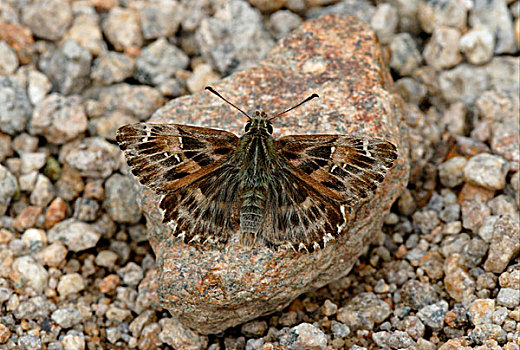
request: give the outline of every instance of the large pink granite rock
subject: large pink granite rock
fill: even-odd
[[[162,224],[162,214],[159,208],[160,197],[148,189],[142,188],[142,207],[147,217],[150,240],[156,254],[159,271],[159,292],[162,305],[187,326],[205,334],[215,333],[263,315],[282,309],[302,293],[325,285],[347,274],[362,251],[380,229],[385,215],[406,184],[408,179],[407,134],[402,123],[403,101],[392,91],[392,80],[384,64],[376,38],[368,25],[354,17],[340,17],[329,15],[305,22],[295,33],[281,41],[258,66],[235,74],[214,86],[220,93],[247,111],[261,109],[269,113],[280,111],[314,92],[322,97],[277,119],[274,124],[274,138],[289,134],[343,134],[383,138],[392,142],[398,147],[399,157],[374,197],[357,209],[357,215],[348,230],[321,250],[311,253],[286,250],[275,251],[268,248],[229,247],[221,250],[217,249],[202,250],[182,242],[173,236],[168,226]],[[153,115],[151,122],[187,124],[226,129],[239,135],[243,133],[245,118],[206,90],[171,101]]]

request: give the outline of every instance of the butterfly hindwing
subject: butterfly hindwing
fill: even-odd
[[[237,147],[238,137],[227,131],[191,126],[172,124],[160,124],[138,123],[123,126],[117,130],[117,141],[124,153],[132,172],[138,179],[140,183],[149,187],[159,194],[168,194],[190,184],[216,169],[224,160],[230,156]]]
[[[187,242],[194,241],[200,243],[205,241],[216,242],[226,242],[231,232],[236,231],[238,204],[238,187],[240,183],[237,177],[237,168],[228,164],[224,164],[210,172],[183,189],[165,195],[160,205],[164,212],[163,222],[170,224],[174,229],[175,234],[182,237]]]
[[[348,213],[345,213],[345,206],[341,209],[342,205],[333,205],[327,195],[319,192],[290,169],[285,169],[282,175],[278,176],[271,184],[266,205],[266,210],[262,232],[262,237],[268,245],[281,246],[288,246],[298,250],[304,249],[310,251],[324,247],[329,240],[333,239],[348,219]]]
[[[368,199],[385,178],[387,172],[393,165],[397,157],[397,149],[392,143],[381,139],[345,136],[339,135],[294,135],[280,138],[276,143],[277,150],[299,173],[302,179],[308,179],[308,183],[324,190],[325,188],[331,192],[339,203],[347,203],[351,208],[359,202]]]

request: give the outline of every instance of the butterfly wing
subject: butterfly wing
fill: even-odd
[[[276,181],[271,181],[265,208],[265,214],[261,237],[268,246],[289,246],[298,250],[302,249],[313,250],[322,247],[339,232],[347,218],[344,205],[336,205],[325,193],[321,193],[298,174],[290,169],[280,169],[280,174],[275,174]]]
[[[391,143],[380,139],[360,138],[336,135],[297,135],[280,138],[276,143],[277,150],[285,159],[290,166],[282,170],[285,174],[277,176],[277,181],[273,182],[273,188],[269,191],[271,204],[266,206],[267,212],[263,234],[268,242],[275,245],[291,244],[295,249],[313,250],[324,245],[329,240],[343,231],[354,215],[357,204],[368,199],[376,190],[397,158],[397,148]]]
[[[168,194],[187,186],[219,167],[226,158],[230,156],[237,147],[238,137],[227,131],[198,127],[173,124],[160,124],[138,123],[124,126],[118,129],[116,139],[124,153],[132,172],[136,176],[140,183],[150,188],[159,194]]]
[[[239,168],[232,164],[226,163],[200,178],[192,184],[178,191],[165,195],[160,205],[164,212],[163,222],[168,223],[173,227],[174,232],[188,242],[194,241],[201,243],[207,240],[211,242],[226,242],[230,233],[236,231],[238,220],[237,216],[239,209],[238,197],[240,181],[237,176]]]
[[[385,178],[388,171],[393,165],[398,156],[396,146],[390,142],[381,139],[353,137],[337,135],[294,135],[280,138],[276,143],[278,151],[296,170],[302,179],[306,180],[321,192],[326,191],[333,194],[333,198],[341,203],[346,203],[352,207],[361,201],[368,199],[376,190]]]

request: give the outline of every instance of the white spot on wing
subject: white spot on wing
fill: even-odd
[[[363,149],[365,152],[366,156],[370,157],[372,156],[370,152],[368,150],[368,141],[367,139],[363,139]]]

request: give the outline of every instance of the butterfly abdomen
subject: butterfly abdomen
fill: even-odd
[[[240,197],[241,202],[240,215],[240,228],[242,233],[246,233],[254,234],[258,233],[262,225],[264,217],[266,198],[266,187],[258,185],[243,188]]]

